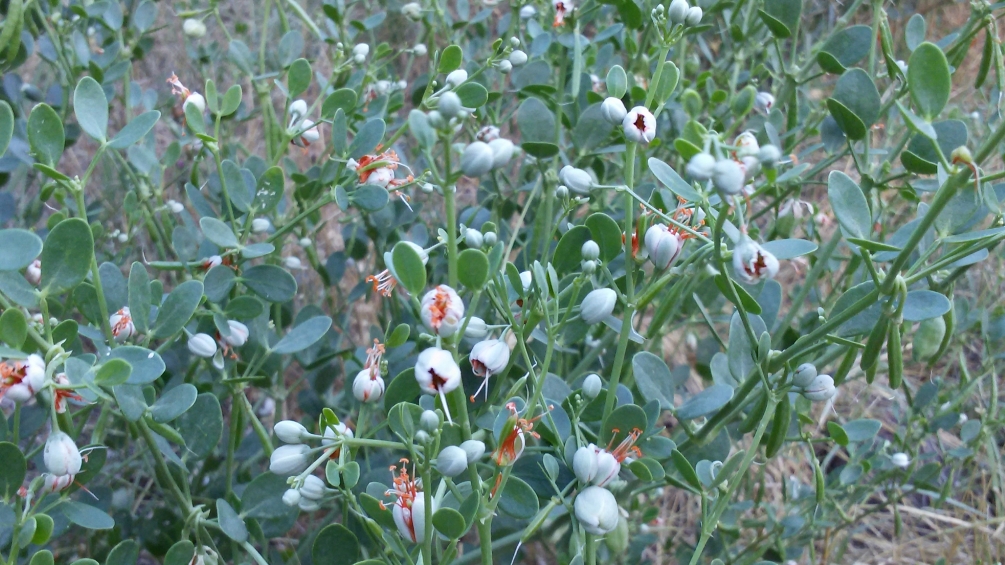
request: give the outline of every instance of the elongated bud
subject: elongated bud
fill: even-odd
[[[442,475],[453,478],[459,475],[467,469],[468,461],[465,450],[457,446],[446,446],[439,454],[436,460],[436,468]]]
[[[299,490],[302,497],[307,498],[311,500],[318,501],[324,498],[328,491],[328,489],[323,480],[313,475],[308,475],[305,479],[303,484]]]
[[[574,192],[583,194],[589,192],[594,185],[593,179],[587,171],[567,165],[560,170],[559,174],[559,178],[564,185]]]
[[[270,471],[275,474],[282,476],[288,476],[300,473],[306,469],[310,462],[309,458],[310,448],[305,445],[284,445],[277,448],[272,454],[270,458]]]
[[[82,458],[76,444],[68,434],[60,431],[55,431],[47,438],[44,449],[43,459],[48,472],[56,476],[75,475],[79,473],[82,465]]]
[[[663,270],[669,267],[678,258],[681,247],[681,242],[676,234],[670,232],[666,225],[659,224],[654,224],[647,231],[645,235],[645,245],[649,258],[657,269]]]
[[[494,156],[492,149],[488,144],[480,141],[475,141],[466,147],[461,157],[461,170],[466,176],[473,177],[478,177],[487,173],[492,169]]]
[[[607,288],[592,290],[582,302],[581,309],[581,316],[584,321],[589,324],[595,324],[605,319],[612,314],[617,301],[617,295],[614,290]]]
[[[275,424],[274,431],[277,437],[283,442],[287,444],[299,444],[309,437],[309,432],[303,425],[298,422],[290,420],[284,420]]]
[[[691,158],[688,163],[685,170],[686,174],[691,178],[698,181],[705,181],[711,178],[715,172],[716,162],[715,158],[711,155],[707,153],[698,153]]]
[[[488,328],[486,322],[481,318],[473,315],[468,321],[464,334],[466,338],[475,339],[480,339],[485,337],[488,333]]]
[[[602,381],[599,375],[594,373],[587,376],[584,381],[582,387],[583,392],[586,397],[591,400],[595,398],[600,394],[602,387]]]
[[[623,122],[628,112],[623,102],[618,98],[612,96],[605,99],[601,106],[601,113],[605,120],[612,124],[618,125]]]
[[[617,526],[619,518],[619,513],[616,499],[611,492],[604,488],[596,486],[591,486],[586,488],[577,495],[574,504],[576,518],[587,532],[594,535],[604,535],[614,530]]]
[[[210,335],[203,333],[197,333],[190,337],[187,344],[189,351],[194,355],[204,358],[212,358],[215,354],[217,350],[216,342]]]

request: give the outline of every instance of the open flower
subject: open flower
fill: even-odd
[[[482,340],[472,348],[469,358],[474,374],[483,378],[483,382],[470,398],[472,402],[479,392],[485,389],[485,396],[487,401],[489,377],[499,373],[505,369],[509,362],[510,352],[509,346],[504,341],[496,339]]]
[[[306,148],[320,139],[320,132],[314,121],[305,117],[299,122],[295,124],[291,124],[290,130],[295,134],[290,142],[299,147]]]
[[[65,373],[59,373],[52,379],[57,386],[52,389],[53,395],[53,407],[57,413],[65,413],[67,409],[67,403],[70,399],[76,402],[84,402],[83,397],[76,393],[69,387],[71,383]]]
[[[434,346],[420,353],[416,362],[414,374],[421,390],[426,394],[439,395],[447,418],[452,423],[445,394],[457,389],[461,383],[461,374],[460,369],[450,352]]]
[[[420,317],[427,328],[436,335],[442,337],[450,337],[460,328],[464,315],[464,305],[456,291],[447,285],[439,285],[424,295],[421,301]]]
[[[33,354],[23,361],[8,361],[0,362],[0,398],[6,397],[17,403],[27,402],[41,389],[44,383],[45,371],[45,363],[41,356]]]
[[[762,113],[768,113],[772,108],[775,102],[774,96],[768,92],[758,92],[755,96],[755,109]]]
[[[526,434],[540,440],[540,435],[533,431],[534,423],[541,418],[543,414],[527,419],[521,417],[514,402],[508,402],[505,407],[511,412],[503,427],[498,442],[498,447],[493,457],[497,465],[504,466],[512,465],[522,454],[526,446]]]
[[[123,342],[131,337],[135,332],[135,326],[132,320],[129,307],[123,307],[109,317],[109,322],[114,340],[119,343]]]
[[[380,186],[384,188],[392,188],[406,184],[413,181],[414,177],[410,174],[405,179],[395,179],[394,171],[402,164],[396,152],[391,149],[378,154],[365,155],[357,161],[350,161],[349,165],[354,167],[359,178],[359,184],[368,184]]]
[[[425,500],[420,479],[410,476],[405,466],[409,460],[403,458],[400,472],[395,476],[396,466],[390,466],[393,478],[393,488],[387,491],[386,495],[393,495],[397,497],[392,508],[392,515],[400,534],[406,539],[414,543],[418,543],[425,538],[426,517]],[[430,509],[430,514],[435,511],[435,499],[434,507]]]
[[[761,247],[748,236],[743,235],[736,245],[733,252],[733,265],[735,273],[744,284],[753,285],[766,278],[771,279],[778,273],[779,263],[775,256]]]
[[[375,339],[373,348],[367,349],[367,357],[363,369],[356,376],[353,383],[353,394],[360,402],[371,403],[378,402],[384,394],[385,384],[380,374],[380,360],[386,348]]]
[[[656,120],[652,113],[644,106],[636,106],[629,111],[624,117],[622,124],[623,129],[626,139],[631,142],[646,144],[650,143],[655,138],[656,132]]]
[[[559,27],[563,25],[567,15],[573,11],[575,7],[573,0],[552,0],[552,2],[555,12],[553,27]]]
[[[590,484],[598,486],[605,486],[614,480],[620,472],[622,463],[633,454],[637,457],[642,457],[641,451],[635,444],[641,434],[641,430],[634,428],[617,447],[612,447],[613,443],[606,449],[598,448],[594,443],[578,449],[574,456],[573,463],[573,469],[580,483],[584,485]]]

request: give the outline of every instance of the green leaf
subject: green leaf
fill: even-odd
[[[140,548],[139,544],[133,540],[127,539],[122,541],[113,548],[106,558],[104,565],[135,565],[138,560]]]
[[[73,98],[74,113],[82,130],[97,141],[104,142],[107,136],[108,110],[108,102],[103,89],[93,77],[85,76],[78,83],[74,91]]]
[[[627,92],[628,84],[627,75],[624,69],[621,65],[614,65],[608,72],[606,79],[606,86],[609,95],[616,98],[623,98]]]
[[[797,31],[802,11],[802,0],[765,0],[763,9],[758,11],[760,16],[773,35],[780,39],[785,39],[794,35]]]
[[[438,509],[433,515],[432,520],[434,528],[449,539],[454,540],[460,538],[467,530],[464,518],[462,514],[453,508],[446,507]]]
[[[917,174],[933,175],[937,173],[937,165],[940,161],[935,144],[937,143],[944,156],[948,158],[957,147],[967,145],[969,134],[967,126],[962,120],[951,119],[937,122],[930,124],[936,139],[932,140],[930,135],[919,133],[914,135],[901,155],[901,161],[906,169]]]
[[[910,322],[918,322],[929,319],[940,317],[947,313],[951,309],[952,305],[949,299],[944,295],[934,291],[923,289],[909,291],[904,304],[903,315],[904,320]]]
[[[552,157],[556,155],[560,152],[559,146],[550,142],[538,142],[526,141],[521,143],[521,148],[528,154],[539,159],[544,159]]]
[[[666,187],[677,196],[691,202],[696,202],[701,200],[701,196],[695,191],[691,184],[685,181],[674,169],[664,162],[654,157],[648,159],[649,167],[654,176]]]
[[[128,303],[133,323],[138,333],[147,333],[150,309],[152,301],[148,274],[144,266],[139,262],[135,262],[131,265],[128,282]]]
[[[49,295],[58,295],[70,290],[82,282],[89,272],[94,255],[92,232],[87,223],[79,218],[70,218],[62,221],[55,226],[46,238],[41,255],[41,268],[42,272],[41,283],[44,292]]]
[[[698,492],[702,491],[702,486],[693,468],[685,456],[675,449],[671,452],[671,460],[674,466],[681,475],[684,480]]]
[[[222,248],[235,248],[240,246],[239,240],[229,225],[215,218],[206,216],[201,218],[199,223],[205,237],[218,246]]]
[[[832,421],[828,421],[827,424],[828,435],[838,444],[842,446],[847,446],[849,442],[849,437],[842,427],[836,422]]]
[[[347,114],[351,112],[355,107],[357,103],[357,95],[354,90],[347,88],[341,88],[326,97],[322,104],[321,117],[328,119],[333,118],[337,110],[341,109]]]
[[[285,179],[283,171],[279,166],[273,166],[266,170],[257,181],[256,192],[252,204],[253,207],[260,212],[267,213],[275,209],[284,196]]]
[[[879,93],[873,81],[865,70],[854,68],[845,72],[838,81],[832,96],[827,99],[828,108],[841,129],[851,139],[855,140],[864,138],[868,129],[878,120],[881,103]]]
[[[231,201],[236,208],[242,212],[247,212],[250,208],[254,195],[251,188],[245,181],[245,176],[240,168],[233,160],[227,159],[222,162],[222,179],[226,184],[228,195]],[[254,177],[249,171],[248,176]]]
[[[677,418],[681,420],[688,420],[710,415],[726,405],[731,399],[733,395],[733,388],[727,385],[721,384],[713,384],[684,402],[674,413]]]
[[[112,149],[124,149],[132,145],[141,139],[152,129],[159,119],[161,115],[160,111],[148,111],[131,120],[108,144]]]
[[[23,312],[17,309],[12,308],[5,311],[0,316],[0,340],[13,349],[20,349],[26,340],[28,331],[27,320]]]
[[[191,280],[182,283],[169,294],[160,307],[157,319],[152,327],[152,338],[165,338],[170,337],[181,330],[189,321],[197,309],[203,297],[203,282],[195,280]]]
[[[571,227],[561,238],[554,252],[552,264],[557,272],[560,276],[575,270],[579,267],[582,260],[582,247],[586,242],[591,240],[591,233],[588,227],[582,225]]]
[[[95,374],[94,383],[100,386],[114,387],[128,382],[132,372],[132,368],[130,364],[124,360],[115,358],[108,360],[102,364]]]
[[[485,253],[478,249],[466,249],[458,255],[458,279],[467,289],[478,290],[484,287],[489,277],[489,263],[488,258]]]
[[[359,187],[350,194],[350,202],[357,207],[368,212],[375,212],[381,210],[386,206],[389,200],[389,195],[386,189],[379,186],[366,184]]]
[[[914,51],[924,42],[926,33],[926,23],[924,17],[919,13],[915,13],[909,18],[905,31],[905,41],[909,50]]]
[[[52,552],[48,550],[41,550],[34,554],[30,560],[29,565],[54,565],[54,558]]]
[[[306,91],[310,85],[312,76],[311,66],[306,59],[300,58],[292,62],[288,71],[287,80],[288,88],[290,97],[295,97]]]
[[[64,149],[65,141],[64,127],[57,113],[48,105],[43,103],[34,107],[30,113],[27,125],[27,135],[31,150],[36,160],[50,166],[55,166],[59,161]]]
[[[189,565],[195,555],[195,546],[190,540],[181,540],[170,547],[164,558],[164,565]]]
[[[116,348],[108,355],[108,359],[121,359],[127,362],[133,368],[128,383],[133,384],[146,384],[154,381],[164,373],[166,366],[159,354],[154,351],[138,346],[121,346]]]
[[[741,306],[751,314],[761,314],[761,306],[749,293],[743,286],[732,281],[724,274],[721,273],[714,276],[713,280],[716,285],[725,298],[731,302],[734,302],[733,295],[730,291],[730,286],[739,299],[740,304],[736,304],[736,306]]]
[[[311,547],[312,560],[315,565],[352,565],[360,558],[359,542],[355,534],[341,524],[330,524],[319,531]]]
[[[206,134],[204,117],[202,111],[193,104],[183,104],[183,109],[185,116],[185,123],[194,134]]]
[[[391,268],[393,275],[407,292],[412,295],[418,295],[426,286],[426,269],[421,257],[413,247],[403,242],[397,242],[393,248],[391,254]]]
[[[882,427],[882,423],[878,420],[872,419],[860,419],[845,423],[843,427],[849,442],[861,442],[869,440],[876,436]]]
[[[863,191],[849,176],[840,171],[832,171],[828,178],[828,197],[832,208],[845,235],[862,239],[868,239],[872,229],[871,213]]]
[[[601,212],[597,212],[588,217],[585,223],[591,233],[593,240],[598,243],[600,250],[600,259],[606,262],[610,261],[622,253],[623,249],[622,234],[620,226],[609,216]]]
[[[476,82],[466,82],[454,91],[460,99],[462,106],[469,108],[476,109],[485,104],[488,100],[488,91],[484,86]]]
[[[667,102],[670,98],[678,84],[680,76],[680,71],[672,61],[667,61],[660,76],[660,81],[656,89],[656,93],[653,101],[654,107]]]
[[[407,340],[410,333],[410,326],[404,322],[396,326],[385,339],[385,344],[387,348],[392,348],[402,346]]]
[[[297,282],[290,273],[275,265],[258,265],[245,270],[240,278],[242,283],[260,297],[270,302],[279,303],[287,302],[293,298],[297,290]]]
[[[819,247],[814,242],[802,239],[781,239],[769,241],[761,245],[763,249],[773,254],[778,260],[788,260],[813,253]]]
[[[21,487],[26,475],[27,463],[25,457],[18,446],[9,442],[2,442],[0,445],[0,461],[5,462],[0,467],[0,494],[3,498],[8,499],[12,498]]]
[[[0,231],[0,239],[3,243],[0,247],[0,271],[16,271],[24,268],[31,264],[34,259],[38,257],[43,247],[43,242],[38,236],[29,231],[21,229],[5,229]]]
[[[211,268],[206,274],[203,280],[204,286],[204,292],[208,300],[218,303],[225,300],[236,283],[237,276],[229,266],[223,265],[218,265]]]
[[[287,506],[282,500],[282,496],[288,487],[287,478],[270,473],[264,473],[257,476],[244,490],[241,496],[242,515],[249,518],[264,519],[284,518],[292,512],[296,514],[299,510]]]
[[[817,62],[826,73],[841,74],[845,72],[846,68],[858,62],[868,54],[872,32],[871,27],[866,25],[856,25],[847,28],[831,36],[825,43],[817,55]]]
[[[45,545],[49,540],[54,528],[54,521],[48,514],[35,514],[36,528],[33,536],[31,542],[36,545]],[[35,565],[34,556],[31,564]],[[51,553],[49,557],[51,558]]]
[[[408,119],[409,130],[418,143],[421,148],[425,149],[433,146],[436,141],[436,133],[429,124],[428,119],[425,113],[416,109],[412,109],[409,114]]]
[[[518,477],[511,475],[504,485],[498,508],[511,517],[519,519],[530,519],[539,511],[539,501],[536,493],[526,482]]]
[[[248,531],[245,523],[232,507],[225,499],[219,498],[216,502],[216,506],[219,525],[224,534],[235,542],[242,543],[248,540]]]
[[[463,52],[460,46],[456,45],[450,45],[441,53],[438,68],[438,73],[449,73],[461,67],[463,60]]]
[[[125,419],[129,422],[135,422],[140,420],[146,413],[147,407],[141,386],[126,384],[113,387],[113,394],[117,404]]]
[[[198,395],[198,391],[194,385],[188,383],[184,383],[170,389],[159,398],[150,409],[150,416],[155,422],[162,423],[166,423],[176,419],[190,409],[196,402]]]
[[[646,413],[642,408],[633,404],[625,404],[614,409],[603,423],[600,435],[601,443],[608,446],[612,441],[615,446],[625,439],[633,430],[637,429],[643,432],[648,429]],[[614,430],[618,430],[615,434]]]
[[[928,42],[924,42],[913,51],[908,62],[907,80],[912,101],[922,117],[929,121],[933,121],[942,111],[949,99],[951,88],[951,75],[948,61],[942,50],[937,46]]]
[[[4,154],[13,136],[14,120],[13,112],[8,102],[4,101],[0,101],[0,157]]]
[[[414,368],[411,367],[406,369],[390,380],[386,387],[383,403],[385,412],[390,411],[391,408],[401,403],[416,402],[421,394],[421,391],[417,382],[414,377]]]
[[[89,505],[76,501],[66,500],[58,507],[69,521],[85,528],[98,530],[111,529],[114,525],[114,520],[104,511]]]
[[[528,142],[542,142],[553,143],[555,131],[555,115],[539,98],[529,97],[519,107],[517,111],[517,122],[521,135],[521,141],[524,146]]]
[[[319,341],[327,333],[333,321],[328,316],[318,316],[309,319],[292,328],[284,337],[271,348],[272,352],[280,354],[289,354],[301,351],[310,347]]]
[[[180,416],[173,424],[184,439],[187,452],[192,458],[200,460],[211,454],[222,438],[223,430],[223,419],[221,406],[217,397],[209,393],[204,393],[199,395],[192,408]]]
[[[223,97],[220,110],[220,115],[224,117],[234,113],[239,107],[243,97],[243,91],[241,85],[235,84],[228,88]]]
[[[633,374],[640,393],[646,401],[658,401],[662,409],[673,409],[674,389],[674,380],[670,370],[663,359],[649,352],[642,351],[635,354],[632,359]]]
[[[383,138],[386,128],[385,122],[382,119],[376,118],[368,121],[359,129],[348,149],[350,158],[358,159],[369,153],[374,151]]]

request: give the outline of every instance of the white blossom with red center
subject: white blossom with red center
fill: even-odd
[[[402,537],[416,544],[425,538],[425,528],[426,514],[424,493],[422,489],[421,480],[417,477],[413,479],[414,474],[414,465],[412,476],[408,472],[406,466],[409,460],[403,457],[400,472],[396,466],[389,467],[392,473],[393,488],[386,491],[386,495],[396,497],[392,510],[392,516]],[[435,501],[433,507],[430,511],[435,511]],[[380,507],[385,508],[382,502]]]
[[[439,285],[424,295],[422,299],[420,316],[426,327],[434,334],[441,337],[450,337],[460,328],[464,315],[464,305],[456,291],[447,285]]]

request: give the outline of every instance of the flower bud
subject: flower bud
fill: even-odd
[[[438,430],[441,424],[439,415],[434,410],[424,410],[420,416],[420,427],[428,432],[434,432]]]
[[[808,386],[804,387],[802,393],[804,397],[811,401],[815,402],[828,400],[836,394],[836,389],[832,378],[828,375],[817,375]]]
[[[361,56],[365,57],[369,54],[370,48],[368,44],[364,43],[361,43],[354,46],[351,53],[355,56]]]
[[[613,97],[608,97],[603,102],[601,106],[601,112],[604,119],[613,125],[622,124],[628,112],[624,104],[619,98]]]
[[[467,228],[464,233],[464,242],[468,247],[477,249],[482,247],[483,241],[483,237],[480,231],[471,228]]]
[[[602,388],[602,381],[599,375],[594,373],[587,376],[584,381],[582,387],[583,394],[589,399],[592,400],[599,396]]]
[[[424,295],[421,301],[420,317],[427,328],[436,335],[442,337],[450,337],[459,329],[464,317],[464,305],[455,290],[446,285],[439,285]]]
[[[358,401],[366,403],[376,403],[382,398],[385,390],[385,383],[382,377],[375,371],[374,368],[361,370],[355,377],[352,388],[354,396]]]
[[[595,241],[591,240],[587,240],[581,247],[581,255],[584,260],[596,260],[599,256],[600,251],[599,246]]]
[[[296,256],[288,256],[283,259],[284,264],[288,269],[295,270],[299,270],[303,268],[301,260]]]
[[[515,149],[513,142],[508,139],[503,138],[499,138],[489,142],[488,145],[492,151],[493,160],[492,161],[492,168],[497,169],[506,165],[512,159]]]
[[[670,5],[667,11],[668,20],[672,23],[676,25],[684,24],[688,14],[689,6],[687,0],[673,0]]]
[[[172,213],[179,214],[184,211],[184,205],[174,200],[167,200],[166,205]]]
[[[301,492],[297,489],[287,489],[284,494],[282,498],[283,501],[287,506],[294,507],[298,505],[301,499]]]
[[[631,142],[646,144],[650,143],[655,138],[656,132],[656,120],[652,113],[644,106],[636,106],[626,114],[622,122],[622,125],[626,139]]]
[[[899,468],[907,468],[910,464],[910,459],[907,454],[902,452],[898,452],[891,456],[891,463],[895,466]]]
[[[230,331],[230,335],[221,337],[224,343],[232,347],[241,347],[246,343],[249,336],[249,330],[246,325],[238,321],[228,320],[228,324]]]
[[[810,385],[817,376],[817,368],[811,363],[804,363],[798,366],[793,376],[793,384],[795,387],[804,388]]]
[[[257,233],[261,233],[265,232],[269,230],[271,226],[271,222],[266,218],[256,218],[252,220],[252,232]]]
[[[418,430],[413,437],[414,443],[421,445],[424,445],[430,442],[431,436],[427,431],[423,430]]]
[[[779,263],[775,256],[761,247],[748,236],[744,235],[737,243],[733,251],[733,265],[736,276],[745,284],[754,285],[766,278],[771,279],[778,273]]]
[[[519,13],[519,17],[524,20],[526,20],[534,17],[537,13],[536,8],[532,5],[528,4],[521,7]]]
[[[618,523],[614,530],[605,535],[604,542],[612,553],[617,554],[623,554],[628,550],[629,544],[629,527],[627,519],[623,516],[619,516]]]
[[[183,26],[183,31],[185,35],[191,38],[200,38],[205,36],[207,29],[205,24],[200,20],[192,18],[184,19]]]
[[[346,438],[353,438],[354,434],[353,430],[347,426],[343,421],[333,426],[326,426],[322,435],[323,435],[322,444],[328,446],[336,443],[338,440]]]
[[[436,468],[444,476],[453,478],[457,476],[467,469],[468,461],[465,450],[457,446],[446,446],[439,454],[436,460]]]
[[[440,95],[437,108],[440,113],[447,118],[452,118],[458,115],[463,109],[461,101],[458,95],[450,90]],[[433,124],[432,119],[429,123]]]
[[[465,82],[468,78],[468,74],[466,70],[462,69],[456,69],[448,74],[446,77],[446,83],[452,87],[456,88]]]
[[[300,444],[309,437],[309,432],[303,425],[298,422],[290,420],[284,420],[274,424],[274,433],[283,443],[290,444]]]
[[[698,181],[705,181],[712,177],[715,171],[716,161],[712,155],[703,152],[695,155],[689,160],[685,170],[686,174],[691,178]]]
[[[475,462],[483,456],[486,450],[484,442],[477,440],[468,440],[461,443],[460,448],[464,450],[468,464]]]
[[[37,286],[41,283],[41,264],[40,260],[36,259],[29,264],[25,271],[25,278],[30,285]]]
[[[559,185],[556,189],[555,193],[557,198],[564,200],[569,197],[569,192],[568,188],[564,185]]]
[[[44,360],[39,354],[30,354],[23,363],[24,377],[20,383],[30,388],[32,395],[38,392],[42,389],[44,382],[46,365]]]
[[[306,102],[300,98],[292,102],[289,108],[289,114],[291,118],[291,123],[299,122],[307,116],[308,106]]]
[[[578,448],[573,457],[573,470],[576,477],[582,485],[589,485],[596,474],[597,469],[596,446],[592,444],[588,446],[583,446]]]
[[[528,271],[523,271],[519,273],[519,277],[521,282],[522,289],[524,293],[528,292],[533,286],[533,275]]]
[[[760,148],[757,140],[753,133],[746,131],[736,137],[734,141],[734,146],[736,147],[735,154],[738,159],[749,157],[757,156]]]
[[[317,501],[323,499],[328,490],[323,480],[313,475],[308,475],[305,479],[303,484],[299,490],[302,497]]]
[[[493,247],[497,242],[497,236],[495,232],[483,233],[484,243],[486,246]]]
[[[617,526],[619,519],[619,513],[616,499],[611,492],[604,488],[596,486],[590,486],[581,491],[577,496],[574,503],[574,510],[577,519],[587,532],[594,535],[604,535],[614,530]]]
[[[284,445],[277,448],[272,454],[270,458],[270,471],[275,474],[283,476],[288,476],[298,474],[305,470],[308,466],[310,462],[309,458],[310,448],[305,445]]]
[[[597,268],[598,264],[596,260],[584,260],[581,264],[581,271],[587,275],[593,275]]]
[[[417,43],[412,49],[413,53],[417,56],[425,56],[427,53],[427,49],[426,45],[422,43]]]
[[[191,92],[185,99],[183,106],[184,107],[191,105],[195,106],[198,109],[199,113],[205,112],[206,105],[205,98],[200,93],[196,92]]]
[[[757,158],[762,165],[767,168],[774,168],[777,164],[781,157],[781,152],[776,146],[769,144],[761,147],[758,153]]]
[[[594,183],[592,178],[588,172],[582,169],[576,168],[566,164],[559,172],[559,178],[563,185],[567,186],[571,190],[578,193],[587,193],[593,187]]]
[[[59,476],[70,475],[75,475],[79,473],[82,465],[82,457],[75,443],[68,434],[58,430],[51,433],[47,439],[45,444],[43,458],[45,466],[49,473]]]
[[[493,125],[488,125],[480,128],[475,137],[479,141],[489,143],[494,140],[499,139],[500,135],[500,131],[498,127]]]
[[[416,2],[410,2],[402,6],[401,13],[406,17],[414,21],[420,20],[422,16],[421,11],[421,6]]]
[[[485,337],[488,333],[488,328],[486,322],[481,318],[473,315],[468,321],[464,334],[466,338],[475,339],[480,339]]]
[[[117,343],[121,343],[125,341],[135,334],[135,326],[132,319],[129,307],[123,307],[109,317],[109,323],[112,333],[114,339]]]
[[[528,60],[528,55],[524,51],[520,50],[515,50],[511,52],[508,60],[512,63],[513,66],[520,66],[526,64]]]
[[[741,191],[744,185],[745,173],[739,164],[732,160],[724,159],[716,162],[713,167],[712,180],[715,187],[723,197],[737,194]]]
[[[203,333],[198,333],[189,337],[187,345],[190,352],[194,355],[205,358],[212,358],[218,349],[215,341],[210,335]]]
[[[509,60],[502,60],[497,63],[496,67],[501,73],[506,74],[510,73],[512,71],[513,65]]]
[[[768,92],[756,92],[754,105],[755,109],[760,112],[765,114],[771,110],[775,102],[774,96]]]
[[[584,299],[581,306],[581,318],[588,324],[594,324],[602,321],[611,315],[617,302],[617,295],[613,289],[606,288],[592,290]]]
[[[55,493],[63,491],[73,483],[74,475],[55,475],[47,472],[44,477],[42,492],[47,493]]]
[[[671,232],[665,225],[659,224],[654,224],[646,231],[644,242],[649,258],[657,269],[663,270],[671,266],[678,256],[681,249],[681,242],[676,234]]]
[[[461,382],[461,375],[460,368],[454,360],[450,352],[439,348],[434,347],[424,350],[418,357],[415,368],[415,377],[422,391],[428,394],[448,393],[457,388]]]
[[[686,25],[691,27],[699,25],[702,19],[703,15],[702,9],[697,6],[691,6],[688,10],[685,22]]]

